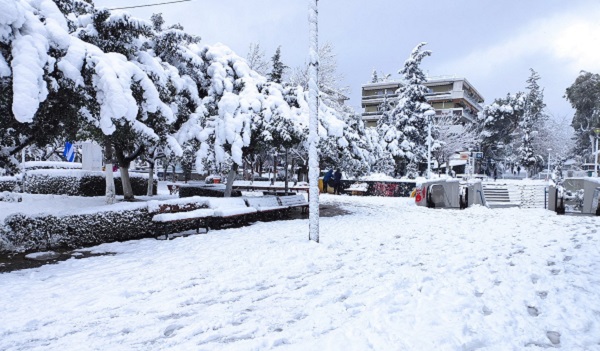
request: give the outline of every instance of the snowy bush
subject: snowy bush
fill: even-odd
[[[44,250],[50,246],[50,233],[56,217],[51,216],[37,217],[31,217],[22,213],[14,213],[5,218],[5,226],[7,230],[5,237],[14,251],[37,250]]]
[[[103,196],[105,193],[105,176],[103,172],[97,172],[74,170],[35,170],[27,173],[24,182],[24,188],[27,193],[38,194],[49,194],[79,196]],[[147,187],[147,178],[143,175],[131,174],[130,177],[134,195],[146,195]],[[117,194],[123,195],[120,173],[115,173],[115,187]],[[156,194],[157,182],[155,179],[154,194]]]
[[[42,161],[28,161],[21,164],[22,169],[27,171],[41,169],[82,169],[82,163],[68,162],[64,162]]]
[[[1,192],[8,191],[14,191],[18,189],[19,185],[18,181],[16,177],[0,177],[0,190]]]
[[[164,225],[153,222],[152,217],[161,204],[171,204],[175,203],[182,207],[189,204],[206,206],[205,202],[195,197],[186,201],[181,199],[164,202],[155,202],[134,204],[128,203],[126,208],[117,205],[107,206],[108,210],[76,213],[71,215],[50,215],[46,214],[30,215],[19,213],[9,215],[4,222],[4,226],[0,226],[0,252],[23,252],[36,250],[40,251],[64,248],[76,248],[96,245],[109,242],[131,240],[151,237],[155,237],[157,232],[164,230],[171,232],[178,232],[195,229],[195,221],[187,221],[171,223]]]

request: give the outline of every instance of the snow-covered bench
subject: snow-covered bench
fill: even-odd
[[[303,214],[304,213],[305,213],[309,206],[309,204],[306,200],[303,195],[294,195],[292,196],[282,196],[278,197],[279,202],[281,206],[285,206],[289,208],[301,208]]]
[[[233,197],[229,198],[208,198],[208,207],[214,211],[211,222],[211,225],[218,227],[222,226],[225,222],[236,224],[244,224],[250,222],[255,214],[257,213],[257,209],[247,206],[244,198],[238,197]]]
[[[277,197],[273,196],[260,196],[256,197],[250,197],[246,198],[246,202],[248,206],[256,209],[258,213],[264,216],[272,215],[276,216],[280,214],[289,209],[289,207],[280,205]]]
[[[158,233],[157,233],[157,239],[168,239],[169,235],[168,231],[173,228],[171,224],[185,222],[193,222],[197,233],[199,233],[200,227],[204,227],[207,233],[209,229],[210,219],[214,215],[214,210],[208,208],[209,201],[205,198],[194,197],[164,201],[150,201],[148,204],[148,212],[153,215],[152,221],[157,224]]]

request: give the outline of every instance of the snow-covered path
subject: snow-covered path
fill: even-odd
[[[600,350],[600,274],[599,217],[558,216],[547,210],[533,210],[472,208],[464,211],[427,209],[414,206],[413,199],[323,196],[322,202],[338,202],[353,215],[321,219],[321,244],[309,242],[307,220],[259,223],[249,227],[219,231],[168,241],[145,240],[102,245],[95,249],[116,254],[62,262],[58,264],[0,275],[0,349],[12,350],[251,350],[276,348],[280,350],[501,350],[535,349],[556,346],[566,350]]]

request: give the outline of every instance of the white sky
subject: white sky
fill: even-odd
[[[400,2],[391,0],[353,1],[331,0],[319,2],[320,19],[320,43],[331,42],[337,50],[340,71],[345,75],[345,84],[350,87],[350,104],[360,110],[360,85],[369,81],[373,68],[395,76],[414,46],[422,41],[428,42],[427,49],[432,50],[434,55],[424,60],[423,68],[431,75],[453,75],[466,77],[490,103],[496,98],[525,89],[530,67],[539,72],[549,113],[557,116],[572,115],[573,111],[563,97],[565,89],[574,81],[581,69],[600,73],[600,6],[600,2],[593,0],[509,0],[487,1],[475,0],[431,1],[405,0]],[[148,19],[152,13],[162,12],[168,24],[181,23],[188,32],[201,36],[204,44],[225,43],[244,58],[250,43],[259,42],[270,58],[278,45],[282,45],[282,59],[290,68],[306,62],[308,47],[307,1],[299,0],[194,0],[191,2],[127,10],[136,16]],[[94,0],[97,6],[118,7],[168,1],[164,0]]]

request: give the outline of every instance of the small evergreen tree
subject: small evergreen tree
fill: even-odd
[[[269,81],[281,84],[282,83],[285,72],[288,68],[288,66],[284,65],[281,60],[281,45],[276,50],[275,54],[272,58],[272,69],[268,76]]]

